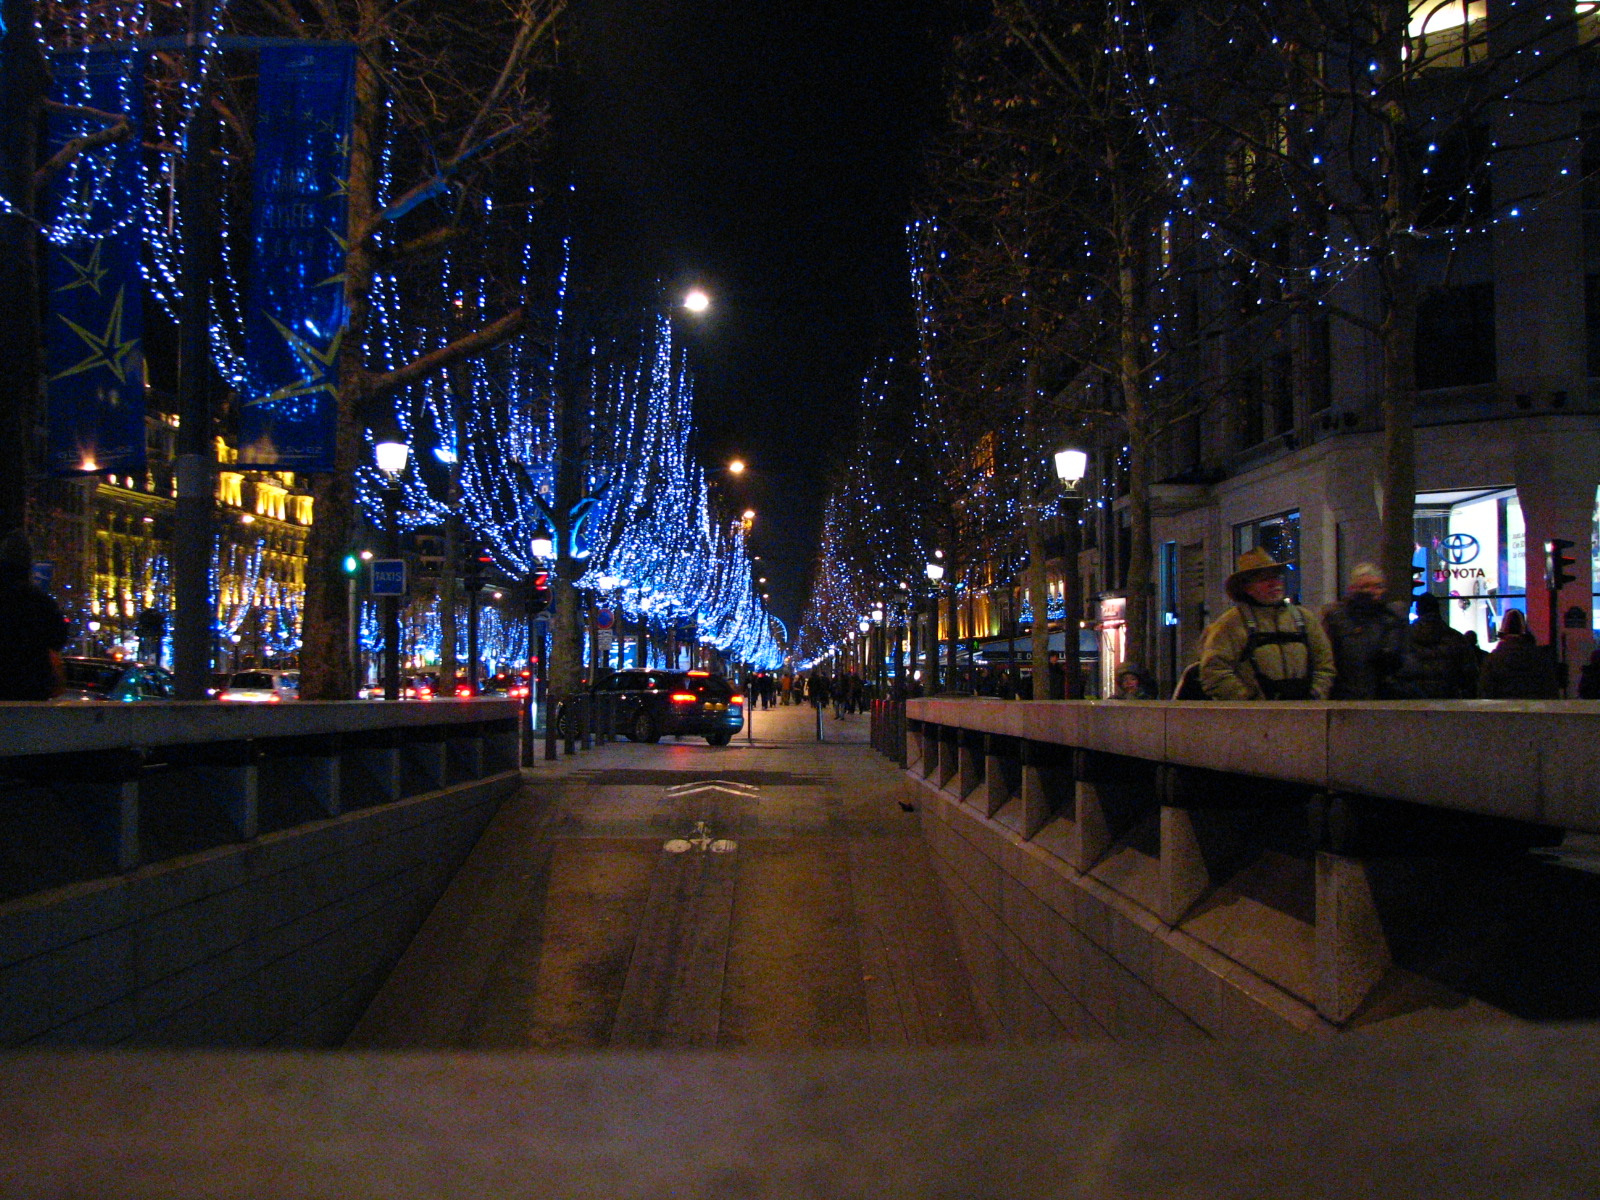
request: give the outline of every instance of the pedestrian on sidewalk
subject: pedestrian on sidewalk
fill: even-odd
[[[1122,701],[1135,700],[1148,700],[1156,698],[1155,686],[1149,674],[1141,664],[1131,661],[1126,661],[1120,667],[1117,674],[1117,685],[1110,699]]]
[[[1260,700],[1327,699],[1334,677],[1333,651],[1321,624],[1304,608],[1285,599],[1285,563],[1275,561],[1266,551],[1257,547],[1238,557],[1235,573],[1225,581],[1225,591],[1235,603],[1207,628],[1203,636],[1199,675],[1207,696],[1214,700]]]
[[[1546,700],[1560,698],[1556,665],[1549,647],[1540,646],[1528,631],[1525,618],[1521,610],[1509,609],[1503,614],[1496,645],[1483,661],[1479,679],[1479,696],[1485,699],[1523,699]]]
[[[1321,621],[1333,651],[1335,674],[1329,698],[1341,700],[1369,700],[1393,698],[1397,693],[1393,678],[1403,667],[1407,623],[1385,603],[1386,580],[1381,570],[1371,563],[1361,563],[1352,572],[1343,602],[1327,607]]]
[[[70,625],[55,601],[30,579],[33,562],[31,546],[22,531],[14,531],[0,541],[0,622],[4,628],[4,637],[0,637],[0,701],[47,701],[61,690],[60,653],[70,638]]]
[[[1443,621],[1441,597],[1424,593],[1415,600],[1416,619],[1409,629],[1404,666],[1395,683],[1405,698],[1439,700],[1471,699],[1477,695],[1478,667],[1466,637]]]

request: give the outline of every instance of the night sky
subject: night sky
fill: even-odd
[[[709,468],[738,455],[752,468],[742,481],[713,477],[759,513],[752,540],[770,584],[772,610],[796,630],[830,479],[845,466],[861,379],[876,352],[905,349],[911,326],[904,238],[923,136],[937,118],[943,5],[885,0],[743,0],[689,4],[663,0],[597,0],[580,8],[575,47],[581,79],[564,128],[598,226],[612,249],[680,293],[693,283],[712,295],[715,308],[706,318],[678,320],[696,377],[699,454]]]

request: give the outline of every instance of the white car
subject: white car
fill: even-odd
[[[296,671],[254,670],[235,673],[224,688],[217,693],[217,699],[224,701],[274,703],[299,699],[299,676]]]

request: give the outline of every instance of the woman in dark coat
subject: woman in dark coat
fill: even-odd
[[[1539,646],[1528,632],[1524,615],[1515,609],[1506,611],[1502,619],[1497,643],[1482,664],[1479,680],[1479,696],[1486,699],[1559,699],[1560,695],[1555,665],[1547,647]]]

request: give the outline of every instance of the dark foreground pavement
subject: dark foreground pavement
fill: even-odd
[[[777,1049],[932,1045],[983,1038],[940,893],[896,770],[866,745],[867,716],[823,717],[820,743],[813,709],[779,708],[755,714],[754,736],[719,750],[694,737],[648,746],[622,742],[530,770],[520,795],[504,807],[349,1040],[351,1048],[599,1049],[604,1047]]]

